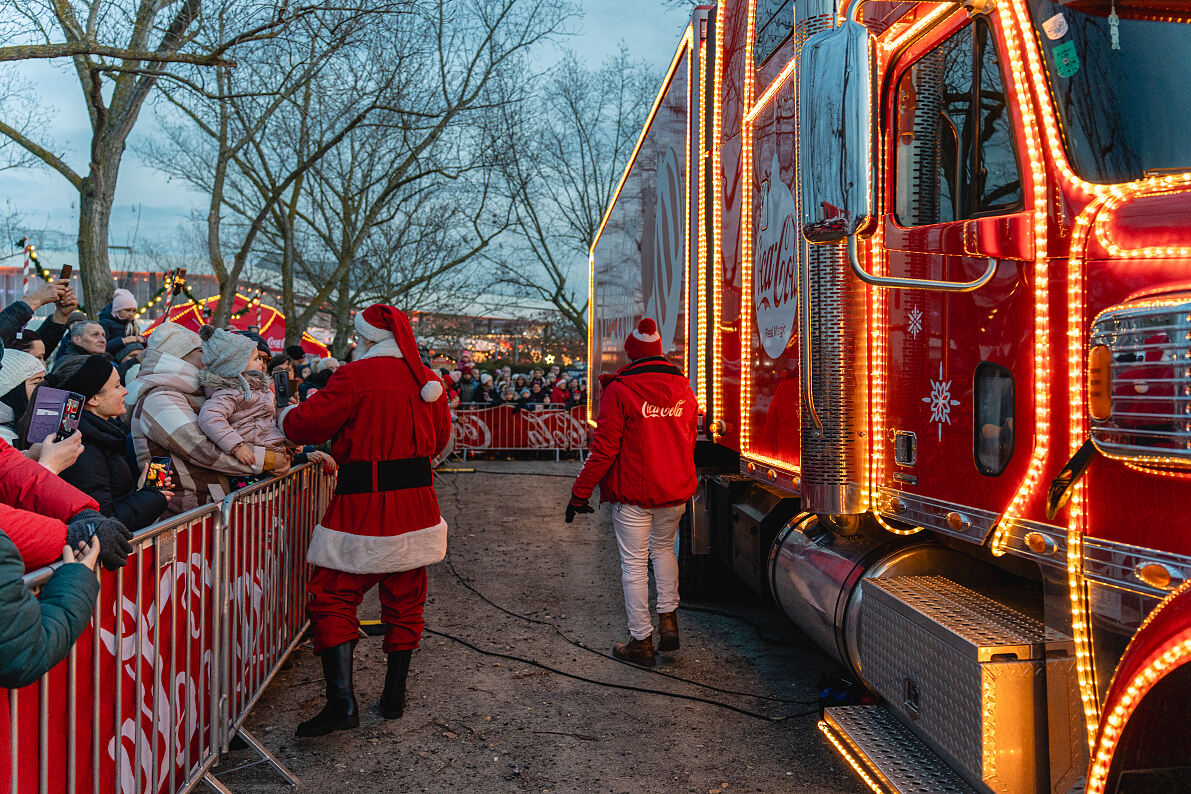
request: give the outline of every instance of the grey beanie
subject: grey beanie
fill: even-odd
[[[250,338],[216,328],[210,325],[204,325],[199,329],[202,351],[202,360],[206,369],[212,374],[228,380],[239,379],[247,396],[252,391],[242,376],[251,358],[257,351],[256,342]]]

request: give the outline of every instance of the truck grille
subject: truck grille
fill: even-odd
[[[1111,362],[1111,406],[1109,415],[1102,420],[1091,419],[1091,436],[1098,448],[1107,456],[1165,463],[1191,463],[1191,296],[1179,296],[1171,299],[1125,304],[1106,310],[1094,321],[1090,343],[1093,347],[1103,345],[1109,350]]]

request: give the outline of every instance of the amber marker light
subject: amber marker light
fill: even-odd
[[[1097,421],[1104,421],[1109,418],[1111,411],[1111,385],[1112,381],[1111,368],[1112,359],[1109,348],[1104,345],[1097,345],[1090,350],[1088,368],[1088,404],[1091,417]]]

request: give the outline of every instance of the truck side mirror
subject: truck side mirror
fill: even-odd
[[[871,132],[871,39],[866,28],[853,18],[862,0],[851,0],[845,23],[838,27],[810,36],[803,46],[800,58],[799,165],[801,176],[801,194],[803,234],[812,243],[839,242],[863,229],[873,217],[875,179],[873,174]]]

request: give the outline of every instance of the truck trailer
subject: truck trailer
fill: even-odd
[[[875,704],[826,707],[818,729],[873,791],[1116,792],[1191,790],[1191,447],[1191,95],[1184,76],[1191,59],[1191,3],[1172,0],[964,0],[960,2],[724,0],[694,9],[590,252],[589,422],[599,415],[599,375],[624,364],[623,340],[642,315],[656,319],[670,360],[688,374],[703,417],[695,455],[700,480],[678,540],[683,593],[713,593],[732,575],[772,598],[794,623],[868,687]]]

